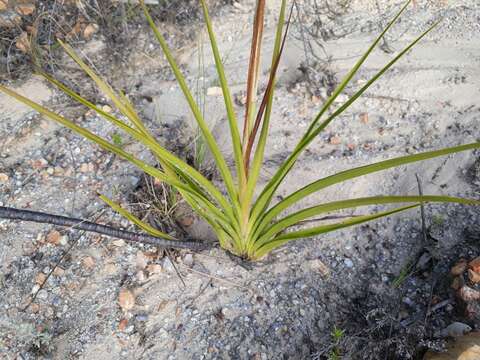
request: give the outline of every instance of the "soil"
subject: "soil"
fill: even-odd
[[[437,335],[455,320],[479,330],[479,317],[467,317],[451,286],[450,268],[461,258],[472,259],[480,255],[479,238],[480,208],[449,205],[426,206],[426,234],[418,210],[312,239],[303,239],[285,246],[258,263],[245,263],[232,258],[219,248],[199,253],[163,251],[118,240],[44,225],[0,221],[0,355],[6,358],[155,359],[331,359],[337,352],[347,359],[420,359],[428,348],[442,348],[445,338]],[[352,167],[411,153],[478,141],[480,130],[480,45],[480,6],[476,0],[462,0],[450,5],[442,1],[416,0],[393,29],[382,49],[376,50],[342,97],[343,102],[373,75],[399,51],[441,16],[442,23],[320,135],[301,159],[280,190],[279,198],[318,178]],[[1,205],[85,218],[131,230],[128,222],[107,208],[97,197],[98,191],[125,205],[150,209],[135,193],[147,182],[139,170],[0,94],[0,171]],[[335,21],[349,30],[346,36],[323,41],[328,67],[315,68],[312,54],[305,52],[299,23],[294,26],[280,67],[271,134],[261,182],[265,183],[293,147],[321,105],[333,77],[340,81],[403,1],[357,0]],[[140,110],[148,126],[161,142],[184,157],[191,153],[196,130],[192,118],[152,36],[145,27],[126,43],[121,63],[109,57],[108,38],[100,33],[79,48],[117,88],[122,88]],[[386,194],[418,194],[417,173],[425,194],[443,194],[480,198],[479,151],[463,153],[399,168],[349,182],[306,199],[302,206],[338,199]],[[218,83],[204,32],[194,20],[189,31],[175,31],[172,24],[163,25],[195,95],[204,101],[208,121],[225,154],[231,154],[222,99],[214,94]],[[254,1],[244,1],[218,9],[214,22],[233,94],[240,100],[243,96]],[[153,156],[126,137],[119,138],[114,127],[76,105],[36,76],[28,75],[8,85],[105,137],[119,140],[128,151],[153,164]],[[77,87],[85,96],[112,112],[111,104],[62,56],[55,74]],[[176,218],[182,230],[201,238],[212,239],[204,224],[184,213],[181,202],[168,214]],[[271,51],[277,1],[269,1],[265,52]],[[132,307],[119,302],[119,292],[129,291],[135,299]],[[309,63],[309,78],[298,67]],[[335,329],[344,331],[338,340],[331,336]],[[38,285],[57,266],[40,291]],[[310,51],[323,53],[316,43]],[[270,62],[266,59],[262,73],[266,73]],[[208,156],[202,167],[210,168]]]

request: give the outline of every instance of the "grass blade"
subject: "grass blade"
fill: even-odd
[[[211,46],[214,57],[216,67],[219,78],[227,113],[235,159],[235,162],[240,185],[246,186],[246,180],[245,167],[243,161],[241,141],[237,121],[232,99],[226,78],[222,61],[219,52],[217,42],[215,37],[211,20],[209,16],[208,9],[205,0],[201,0],[201,3],[208,32]]]
[[[191,177],[207,190],[221,205],[227,212],[230,206],[219,191],[201,174],[195,169],[177,157],[172,154],[162,147],[148,134],[141,133],[130,127],[118,119],[100,109],[93,104],[76,93],[58,81],[45,74],[41,74],[49,81],[80,103],[95,111],[102,116],[123,130],[128,134],[143,144],[153,152],[161,162],[162,166],[165,170],[167,175],[173,178],[177,178],[175,172],[173,172],[168,164],[172,165],[186,177]],[[205,194],[197,187],[190,183],[191,190],[195,191],[200,195],[205,196]]]
[[[100,199],[121,215],[151,235],[157,237],[175,241],[175,238],[154,228],[148,224],[142,221],[135,216],[107,197],[103,195],[99,194]]]
[[[238,196],[231,173],[221,152],[218,145],[208,127],[197,104],[194,99],[187,85],[186,81],[174,59],[168,46],[163,36],[157,28],[144,2],[141,0],[140,3],[149,24],[156,37],[163,52],[176,78],[178,84],[183,93],[188,104],[211,152],[218,167],[224,181],[232,203],[236,212],[238,218],[241,210],[238,202]]]
[[[129,107],[129,103],[125,104],[125,99],[118,96],[111,87],[86,64],[74,50],[71,46],[65,43],[58,39],[59,44],[62,46],[65,51],[79,66],[96,84],[100,89],[114,104],[121,113],[125,116],[142,132],[147,132],[142,122],[136,113]]]
[[[97,144],[103,148],[115,154],[137,166],[146,173],[179,189],[185,191],[199,201],[205,206],[209,204],[211,208],[215,208],[215,205],[210,203],[208,199],[203,198],[190,187],[181,182],[176,179],[170,177],[161,171],[150,165],[136,158],[122,149],[112,144],[106,140],[77,125],[71,121],[53,112],[15,92],[1,85],[0,86],[0,91],[1,91],[14,98],[49,118],[57,122],[70,129],[89,140]],[[210,187],[222,197],[221,193],[210,183]],[[184,173],[188,171],[186,168],[183,168]],[[176,164],[182,167],[181,164]]]

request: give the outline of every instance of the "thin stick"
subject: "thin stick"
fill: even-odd
[[[51,224],[61,226],[70,227],[73,229],[81,230],[89,232],[93,232],[134,242],[152,245],[162,248],[172,248],[196,250],[202,250],[208,247],[206,244],[198,241],[177,241],[167,240],[148,235],[131,232],[92,222],[79,219],[62,216],[27,210],[21,210],[13,208],[0,206],[0,218],[14,220],[18,220],[31,222]]]
[[[421,212],[421,217],[422,229],[424,244],[427,244],[428,239],[427,232],[424,203],[425,202],[421,202],[420,208]],[[417,172],[417,174],[415,174],[417,182],[419,195],[423,197],[423,193],[422,184],[419,176]]]
[[[184,287],[185,288],[186,288],[186,284],[183,278],[183,277],[179,271],[177,267],[172,259],[172,256],[171,256],[169,251],[166,248],[165,252],[168,259],[172,265],[177,275],[182,283]]]
[[[251,290],[251,289],[245,286],[236,283],[226,279],[212,275],[210,274],[195,270],[189,267],[182,265],[185,269],[186,270],[191,272],[192,273],[202,276],[228,284],[235,287],[241,288],[247,290]]]

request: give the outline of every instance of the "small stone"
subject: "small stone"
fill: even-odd
[[[184,258],[184,264],[191,267],[193,264],[193,255],[191,254],[186,254]]]
[[[35,283],[41,285],[44,283],[47,278],[47,275],[41,272],[39,273],[35,276]]]
[[[32,167],[35,169],[43,169],[47,167],[48,163],[48,161],[43,158],[39,158],[41,159],[34,160],[32,163]]]
[[[347,259],[344,260],[344,263],[347,268],[353,268],[354,266],[354,264],[352,260],[347,258]]]
[[[474,271],[478,273],[480,273],[480,257],[478,257],[473,260],[469,262],[468,267]]]
[[[136,320],[140,322],[144,322],[148,321],[148,315],[146,314],[140,314],[136,315]]]
[[[22,33],[17,39],[15,43],[15,47],[19,50],[24,53],[28,53],[30,49],[30,40],[28,36],[27,32],[22,32]]]
[[[324,277],[326,277],[330,275],[330,270],[327,265],[324,264],[321,260],[317,259],[310,261],[310,265],[311,269],[318,272]]]
[[[363,124],[367,124],[369,120],[368,113],[361,113],[360,116],[360,120]]]
[[[184,217],[179,219],[180,224],[183,226],[187,227],[191,226],[194,222],[194,218],[191,216],[186,216]]]
[[[331,137],[330,136],[329,143],[333,145],[337,145],[341,144],[341,138],[339,136],[335,135]]]
[[[36,314],[37,313],[40,311],[40,305],[35,303],[34,303],[30,305],[30,308],[31,312]]]
[[[42,300],[46,300],[48,297],[48,292],[46,290],[42,289],[43,290],[38,291],[36,298]]]
[[[118,301],[119,305],[122,309],[122,310],[127,311],[131,310],[134,307],[135,303],[135,298],[133,294],[130,290],[124,288],[120,290]]]
[[[46,239],[48,243],[55,245],[59,245],[62,236],[61,235],[57,230],[53,230],[49,232]]]
[[[147,275],[146,277],[145,271],[141,270],[137,272],[135,276],[136,280],[141,283],[145,282],[147,279]]]
[[[93,269],[95,266],[95,261],[92,257],[88,256],[82,259],[82,263],[85,268],[89,270]]]
[[[134,325],[131,325],[127,327],[124,332],[128,334],[130,334],[134,332]]]
[[[2,11],[6,9],[7,9],[8,4],[8,0],[0,0],[0,11]]]
[[[59,244],[63,246],[69,245],[68,244],[69,239],[68,235],[64,235],[60,237]]]
[[[107,263],[104,267],[104,273],[105,273],[109,276],[111,276],[116,274],[118,270],[118,268],[117,264],[113,263],[109,262],[111,263]]]
[[[58,276],[56,277],[60,277],[64,275],[65,271],[63,268],[57,266],[53,271],[53,275]]]
[[[311,99],[312,103],[316,105],[317,105],[321,104],[322,100],[319,96],[313,95]]]
[[[468,272],[469,279],[472,283],[476,284],[480,282],[480,274],[476,272],[471,269],[469,269]]]
[[[137,269],[144,269],[147,267],[149,258],[146,257],[142,251],[138,251],[136,255],[136,259],[135,262]]]
[[[207,95],[210,96],[222,96],[223,94],[222,88],[220,87],[218,87],[214,86],[216,87],[211,87],[207,89]]]
[[[318,92],[320,97],[323,99],[327,99],[328,97],[328,92],[326,88],[322,87],[323,88],[320,88]]]
[[[459,322],[454,322],[448,326],[439,333],[440,337],[459,337],[464,335],[468,333],[472,330],[472,328],[466,324]]]
[[[91,173],[95,172],[95,164],[93,163],[82,163],[80,167],[80,172],[85,173]]]
[[[458,276],[454,278],[451,285],[451,288],[455,290],[459,290],[464,284],[464,280],[463,277],[459,276]]]
[[[162,272],[162,266],[159,264],[151,264],[147,266],[146,269],[149,274],[158,274]]]
[[[98,31],[99,27],[97,24],[93,23],[91,23],[86,26],[83,32],[83,37],[88,40],[92,38],[94,34]]]
[[[20,14],[20,15],[27,16],[32,15],[35,10],[35,5],[33,4],[20,4],[15,7],[16,12]]]
[[[0,173],[0,183],[5,183],[9,180],[9,176],[8,175],[4,173]]]
[[[112,244],[117,247],[121,247],[125,246],[126,242],[125,244],[125,241],[120,239],[121,240],[116,240],[112,241]]]
[[[467,261],[463,259],[462,259],[454,265],[451,269],[451,274],[454,276],[458,276],[464,273],[467,269]]]
[[[39,291],[40,287],[37,283],[36,285],[33,286],[31,292],[31,294],[35,294]]]
[[[464,301],[466,302],[480,300],[480,292],[465,285],[463,286],[462,286],[458,292],[459,297]]]
[[[125,331],[125,328],[126,330],[128,324],[128,320],[126,319],[121,319],[119,323],[118,329],[120,330],[118,331]]]
[[[171,260],[169,258],[165,257],[162,261],[162,268],[167,272],[171,273],[175,271],[174,267]]]
[[[233,7],[239,10],[244,12],[248,12],[248,8],[240,3],[238,2],[233,2]]]

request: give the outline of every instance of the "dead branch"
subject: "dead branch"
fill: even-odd
[[[27,210],[22,210],[9,207],[0,206],[0,218],[7,219],[49,224],[60,226],[69,227],[79,230],[96,233],[126,240],[127,241],[152,245],[157,247],[166,248],[188,249],[197,251],[202,250],[209,246],[205,243],[192,240],[190,241],[178,241],[166,240],[145,234],[141,234],[119,229],[112,227],[84,220],[62,216]]]

